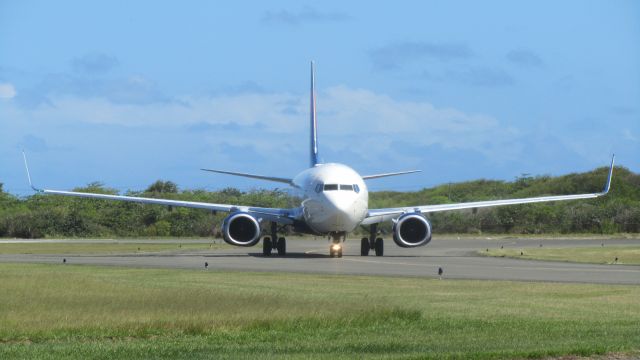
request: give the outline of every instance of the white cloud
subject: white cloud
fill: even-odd
[[[355,89],[339,86],[327,90],[318,100],[320,132],[336,138],[344,149],[357,150],[364,158],[373,158],[382,152],[407,153],[399,149],[392,149],[393,144],[405,144],[413,146],[425,146],[438,145],[448,149],[459,149],[476,151],[496,159],[513,158],[516,154],[515,138],[518,133],[515,129],[502,126],[497,119],[490,116],[478,114],[470,114],[454,108],[439,108],[427,102],[397,100],[385,95],[377,94],[369,90]]]
[[[105,124],[146,127],[157,130],[183,128],[202,124],[218,126],[209,134],[204,134],[211,145],[227,141],[239,145],[251,145],[262,151],[270,151],[279,146],[293,146],[302,150],[307,138],[308,118],[308,96],[285,93],[243,93],[211,96],[184,96],[173,102],[145,104],[117,103],[101,97],[86,98],[73,95],[55,95],[50,97],[52,106],[16,109],[26,121],[63,125],[78,124]],[[348,150],[372,161],[383,154],[387,156],[406,154],[401,144],[414,147],[436,145],[446,149],[472,150],[496,160],[517,158],[516,130],[504,127],[493,117],[480,114],[470,114],[454,108],[439,108],[427,102],[400,100],[368,90],[337,86],[321,92],[318,97],[318,116],[321,146],[338,152]],[[234,124],[235,128],[229,128],[228,124]]]
[[[17,93],[13,85],[9,83],[0,83],[0,99],[11,99],[15,97]]]
[[[633,134],[631,130],[627,129],[624,129],[623,132],[623,137],[627,140],[634,142],[639,142],[639,141],[638,137]]]
[[[110,124],[134,126],[186,126],[205,123],[212,124],[227,124],[232,123],[245,126],[261,123],[274,132],[288,132],[301,120],[298,115],[288,114],[285,109],[301,100],[299,97],[287,94],[240,94],[230,96],[202,97],[184,96],[173,102],[144,104],[126,103],[117,103],[101,97],[83,98],[71,95],[57,96],[50,96],[51,106],[23,110],[34,115],[33,119],[40,121],[68,123]]]

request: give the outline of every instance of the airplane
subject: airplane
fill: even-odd
[[[208,211],[229,213],[222,223],[223,240],[231,245],[247,247],[256,245],[260,241],[263,223],[269,222],[270,226],[262,240],[263,256],[270,256],[274,249],[281,256],[286,255],[286,239],[277,235],[288,227],[299,233],[327,236],[330,241],[329,252],[330,257],[343,257],[343,244],[347,235],[359,226],[368,227],[369,236],[361,238],[360,256],[368,256],[372,249],[376,256],[384,256],[384,239],[378,236],[378,224],[392,220],[392,239],[398,247],[409,248],[427,245],[432,240],[432,226],[426,214],[436,212],[497,206],[595,198],[606,195],[610,189],[615,157],[613,154],[604,188],[601,192],[582,194],[549,196],[430,205],[425,205],[372,209],[368,207],[369,192],[365,181],[419,172],[419,170],[392,172],[361,176],[349,166],[338,163],[324,163],[319,160],[314,62],[311,63],[310,112],[310,166],[292,178],[288,178],[212,169],[200,169],[204,171],[288,184],[301,200],[300,206],[293,208],[268,208],[229,204],[221,204],[67,191],[36,188],[32,183],[25,153],[23,156],[29,184],[34,191],[44,194],[124,201],[148,204],[204,209]]]

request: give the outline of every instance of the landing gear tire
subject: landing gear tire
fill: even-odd
[[[333,258],[335,257],[342,258],[343,254],[342,249],[338,250],[337,250],[330,249],[330,257]]]
[[[343,255],[343,247],[338,244],[337,245],[340,247],[336,249],[334,249],[334,247],[336,244],[332,244],[330,247],[329,252],[330,257],[332,258],[336,257],[341,258]]]
[[[264,237],[263,240],[263,256],[270,256],[272,251],[272,242],[270,237]]]
[[[285,256],[286,254],[286,241],[284,237],[280,237],[277,242],[277,251],[279,256]]]
[[[377,238],[375,242],[375,252],[376,256],[383,256],[384,250],[384,240],[381,238]]]
[[[368,256],[370,249],[369,239],[367,238],[362,238],[361,241],[361,256]]]

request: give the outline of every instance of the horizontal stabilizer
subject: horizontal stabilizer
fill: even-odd
[[[282,183],[291,184],[293,179],[285,178],[275,177],[244,173],[219,170],[209,169],[202,169],[200,170],[211,172],[224,174],[244,177],[257,179]]]
[[[361,177],[365,180],[374,179],[378,178],[394,176],[408,174],[412,173],[421,172],[421,170],[410,170],[412,171],[407,171],[388,173],[369,175],[368,175]]]

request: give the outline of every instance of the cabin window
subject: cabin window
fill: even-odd
[[[340,190],[349,191],[353,191],[354,189],[353,190],[353,185],[341,184],[340,186]]]
[[[318,183],[315,188],[315,192],[318,193],[320,193],[321,192],[323,188],[323,184],[322,183]]]
[[[338,190],[338,184],[325,184],[324,187],[324,191],[333,191]]]
[[[360,189],[358,185],[356,184],[353,185],[353,190],[357,193],[361,192],[360,191]]]

